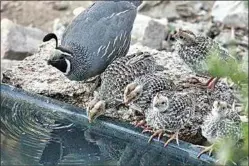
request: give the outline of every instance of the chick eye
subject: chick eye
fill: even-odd
[[[65,58],[63,57],[58,58],[61,60]]]
[[[180,35],[180,39],[183,39],[182,35],[181,37]]]
[[[165,102],[160,103],[163,104],[165,104]]]

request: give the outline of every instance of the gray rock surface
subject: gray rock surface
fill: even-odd
[[[136,18],[133,26],[132,35],[132,44],[138,43],[142,43],[145,46],[147,46],[154,49],[161,49],[162,47],[162,42],[164,41],[167,34],[167,23],[168,23],[167,19],[154,19],[148,16],[142,15],[143,14],[138,14]]]
[[[56,1],[58,2],[54,2],[53,7],[53,9],[58,10],[64,10],[68,9],[70,5],[69,2],[70,1]]]
[[[163,42],[165,39],[167,35],[166,26],[157,21],[152,20],[150,21],[149,21],[148,25],[145,30],[143,38],[142,43],[144,46],[147,46],[154,49],[158,49],[159,50],[163,48]]]
[[[236,27],[247,28],[248,30],[248,6],[246,6],[245,1],[216,1],[213,6],[211,14],[213,16],[214,20],[215,21],[219,21],[223,23],[228,26],[232,26]]]
[[[18,25],[7,19],[2,19],[1,22],[1,58],[6,59],[17,60],[21,60],[28,56],[32,55],[33,54],[37,51],[39,45],[42,41],[43,38],[46,33],[36,28],[24,27],[20,25]]]

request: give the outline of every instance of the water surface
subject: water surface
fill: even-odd
[[[28,93],[18,89],[5,85],[1,85],[1,165],[73,165],[123,165],[136,166],[141,165],[145,166],[158,165],[210,165],[214,160],[206,155],[203,155],[201,159],[195,158],[198,152],[193,149],[190,144],[180,142],[180,147],[173,143],[169,144],[167,148],[163,148],[163,142],[155,141],[150,144],[147,143],[148,135],[142,134],[140,129],[135,128],[127,123],[121,122],[105,117],[101,117],[93,124],[89,124],[84,110],[72,106],[49,98]]]

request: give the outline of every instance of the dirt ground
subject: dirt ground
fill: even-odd
[[[86,8],[93,3],[91,2],[93,1],[1,1],[1,19],[6,18],[7,18],[18,24],[20,24],[26,26],[36,27],[41,29],[45,31],[51,31],[53,26],[53,21],[57,18],[62,18],[71,20],[73,17],[73,11],[75,8],[82,7]],[[60,9],[57,8],[62,8]]]

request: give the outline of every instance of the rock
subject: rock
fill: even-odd
[[[53,3],[53,9],[57,10],[61,11],[59,10],[64,10],[68,9],[70,4],[69,3],[68,1],[57,1]]]
[[[33,54],[37,51],[39,44],[43,42],[42,41],[43,38],[46,33],[40,30],[40,29],[28,27],[24,27],[20,25],[15,24],[11,21],[7,19],[3,19],[2,21],[1,19],[1,58],[15,60],[23,60],[24,58]]]
[[[231,43],[231,31],[222,31],[219,35],[215,37],[215,40],[220,43],[224,45],[229,43],[230,41]]]
[[[144,46],[147,46],[154,49],[158,49],[159,50],[163,48],[163,42],[165,39],[167,34],[166,27],[165,25],[160,23],[160,22],[153,20],[151,20],[148,24],[148,25],[145,30],[143,38],[142,43]]]
[[[78,16],[79,14],[85,10],[86,9],[82,7],[78,7],[77,9],[76,7],[73,11],[74,17]]]
[[[60,41],[64,32],[65,31],[68,24],[69,23],[64,21],[64,23],[61,19],[57,18],[56,18],[53,23],[53,33],[54,33],[56,34],[59,41]]]
[[[18,64],[19,61],[12,60],[2,59],[1,62],[1,82],[3,77],[2,74],[3,72],[9,69],[10,69]]]
[[[244,28],[248,27],[248,7],[246,7],[245,2],[246,1],[215,1],[215,2],[212,9],[211,15],[213,16],[213,20],[221,22],[228,26],[231,26]]]
[[[176,10],[176,5],[174,1],[143,1],[143,2],[139,8],[139,12],[144,15],[149,16],[153,18],[165,18],[165,17],[169,20],[173,20],[180,17]]]
[[[132,33],[132,44],[139,42],[146,46],[150,47],[154,49],[162,49],[162,43],[165,39],[167,34],[167,19],[154,19],[150,17],[139,14],[138,14],[135,20]]]
[[[7,9],[9,2],[7,1],[2,1],[1,4],[1,12],[5,11]]]

